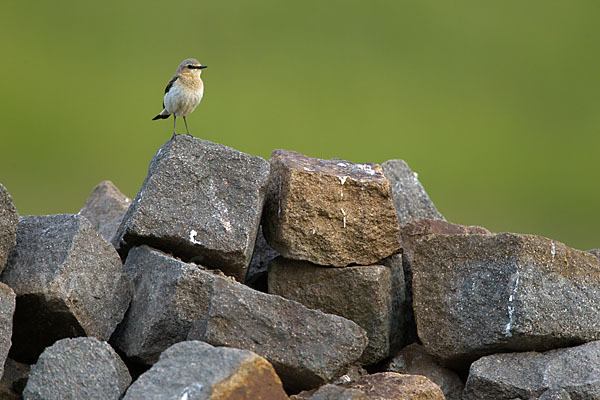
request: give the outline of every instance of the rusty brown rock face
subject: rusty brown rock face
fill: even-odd
[[[444,400],[444,395],[440,388],[426,377],[417,375],[405,375],[392,372],[384,372],[365,376],[344,386],[357,389],[366,394],[369,400]]]
[[[385,178],[381,167],[375,163],[357,164],[338,159],[325,160],[312,158],[292,151],[274,150],[270,160],[271,168],[263,220],[265,236],[270,245],[286,258],[304,260],[323,265],[342,267],[352,264],[367,265],[372,264],[400,251],[398,220],[392,200],[389,181]]]

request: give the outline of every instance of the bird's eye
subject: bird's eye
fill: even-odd
[[[190,64],[188,65],[187,66],[188,69],[193,69],[193,65]]]

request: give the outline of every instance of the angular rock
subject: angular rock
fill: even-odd
[[[326,384],[319,388],[313,395],[307,398],[310,400],[367,400],[369,399],[364,393],[357,389],[346,388],[330,384]]]
[[[600,249],[593,249],[591,250],[587,250],[587,252],[594,255],[595,256],[600,259]]]
[[[10,255],[6,268],[0,277],[1,281],[11,286],[17,296],[12,340],[11,358],[24,362],[34,362],[43,349],[62,337],[93,336],[106,341],[125,313],[131,297],[130,285],[116,250],[97,233],[85,217],[74,215],[52,215],[47,216],[29,216],[20,218],[16,246]]]
[[[403,317],[392,314],[392,274],[390,269],[382,265],[358,266],[343,268],[324,268],[305,261],[290,260],[279,257],[270,262],[268,280],[269,292],[301,303],[310,308],[341,316],[355,322],[367,332],[368,345],[358,362],[365,364],[373,364],[387,357],[390,350],[390,336],[394,334],[402,335],[402,332],[391,332],[392,321]],[[404,289],[403,281],[400,290]]]
[[[269,169],[268,163],[260,157],[245,154],[228,147],[184,135],[178,135],[160,148],[150,163],[148,175],[126,214],[119,229],[121,253],[125,252],[132,246],[146,244],[209,267],[219,269],[243,282],[252,253],[260,221]]]
[[[18,400],[22,399],[22,393],[29,376],[30,367],[29,365],[17,362],[9,358],[7,358],[4,364],[4,372],[0,381],[0,399],[7,400]]]
[[[264,237],[262,227],[262,225],[259,229],[257,236],[253,254],[248,269],[246,280],[246,284],[254,288],[259,285],[261,281],[264,282],[264,289],[266,292],[266,281],[268,266],[269,262],[280,255],[276,251],[269,246]]]
[[[418,179],[418,175],[410,169],[406,162],[400,159],[386,161],[382,164],[383,172],[385,176],[390,182],[394,206],[398,216],[399,224],[401,228],[411,222],[428,219],[433,219],[444,220],[444,217],[439,212],[425,191]]]
[[[387,371],[413,375],[421,375],[426,377],[440,387],[444,394],[446,400],[461,400],[464,385],[456,373],[439,365],[425,350],[421,344],[413,343],[403,349],[391,360],[386,368]]]
[[[4,369],[4,364],[11,347],[11,338],[13,330],[13,317],[15,309],[15,301],[16,297],[14,292],[10,287],[0,282],[0,376],[2,376]]]
[[[389,346],[389,354],[391,355],[397,352],[408,343],[416,342],[416,327],[412,307],[412,299],[408,297],[408,289],[403,268],[403,258],[402,254],[396,254],[381,261],[381,264],[389,269],[391,273],[391,300]]]
[[[188,336],[188,340],[201,340],[217,346],[227,346],[245,349],[255,352],[270,361],[288,390],[293,391],[315,387],[340,375],[347,367],[361,356],[367,344],[366,332],[352,321],[316,310],[309,309],[297,302],[253,290],[243,285],[223,279],[216,279],[212,287],[210,307],[206,319],[195,322]]]
[[[0,274],[6,265],[8,256],[16,244],[17,227],[18,225],[19,215],[13,203],[12,198],[6,188],[0,183]]]
[[[412,286],[412,260],[416,245],[421,238],[430,234],[490,234],[490,232],[484,228],[477,226],[465,226],[448,222],[440,219],[424,220],[414,221],[407,224],[400,230],[401,241],[403,249],[402,258],[402,262],[406,284],[406,305],[407,312],[406,316],[407,322],[407,341],[408,343],[417,341],[416,324],[414,320]],[[387,264],[393,260],[385,260],[382,264]]]
[[[120,192],[118,188],[110,181],[104,181],[95,186],[82,209],[78,213],[84,216],[91,222],[93,227],[102,235],[105,240],[117,247],[119,240],[117,236],[117,231],[122,221],[123,217],[131,202],[129,198]]]
[[[43,399],[51,400],[74,399],[119,399],[131,382],[131,378],[125,365],[113,349],[106,343],[93,338],[61,339],[50,347],[46,348],[39,358],[36,364],[32,366],[27,384],[23,392],[24,400]]]
[[[125,266],[134,284],[134,298],[124,320],[113,336],[112,342],[134,361],[149,364],[155,362],[161,352],[178,341],[198,339],[213,345],[235,347],[253,351],[271,361],[286,385],[293,385],[297,381],[317,385],[329,379],[359,358],[366,346],[367,339],[364,330],[354,323],[343,318],[309,309],[299,303],[256,291],[225,277],[203,269],[199,266],[182,262],[146,246],[131,249]]]
[[[575,347],[553,350],[543,353],[530,352],[497,354],[484,357],[474,362],[471,366],[463,397],[464,400],[485,399],[510,399],[515,398],[530,399],[534,398],[555,399],[596,399],[600,397],[600,342],[596,341]]]
[[[414,375],[404,375],[391,372],[384,372],[365,376],[357,381],[349,383],[343,386],[357,389],[364,393],[369,400],[444,400],[444,396],[440,388],[424,376]]]
[[[263,229],[268,243],[285,258],[310,261],[316,264],[342,267],[350,264],[367,265],[372,264],[400,251],[398,220],[392,201],[389,182],[384,176],[381,167],[376,164],[356,164],[338,159],[326,160],[316,159],[291,151],[275,150],[270,158],[271,168],[263,220]]]
[[[600,339],[600,261],[591,254],[570,248],[559,242],[533,235],[503,233],[494,235],[429,235],[420,240],[416,247],[413,268],[414,307],[419,336],[428,353],[457,368],[464,366],[482,356],[502,351],[541,351]]]
[[[124,400],[144,400],[161,399],[202,400],[209,399],[213,400],[272,399],[288,399],[279,379],[272,367],[265,359],[249,351],[222,347],[215,347],[199,341],[189,341],[173,345],[162,354],[159,361],[133,383],[127,391]]]
[[[133,285],[133,296],[129,310],[111,338],[111,343],[134,362],[150,365],[156,362],[162,352],[172,345],[185,340],[193,321],[205,318],[210,302],[210,290],[214,276],[200,269],[197,265],[185,263],[147,246],[140,246],[130,250],[124,267]]]

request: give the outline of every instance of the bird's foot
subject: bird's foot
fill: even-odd
[[[192,135],[188,132],[187,131],[186,135],[192,137],[194,136]]]
[[[171,140],[175,139],[176,135],[177,135],[176,132],[173,132],[173,134],[171,138]]]

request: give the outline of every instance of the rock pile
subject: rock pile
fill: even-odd
[[[290,151],[274,150],[269,162],[221,145],[181,135],[167,142],[153,157],[144,183],[132,202],[108,181],[98,184],[78,214],[20,217],[7,190],[0,184],[0,334],[1,398],[50,399],[369,399],[561,399],[600,398],[600,250],[580,251],[540,236],[506,233],[494,234],[481,227],[467,227],[445,221],[405,161],[392,159],[383,164],[358,164],[339,159],[321,160]]]

